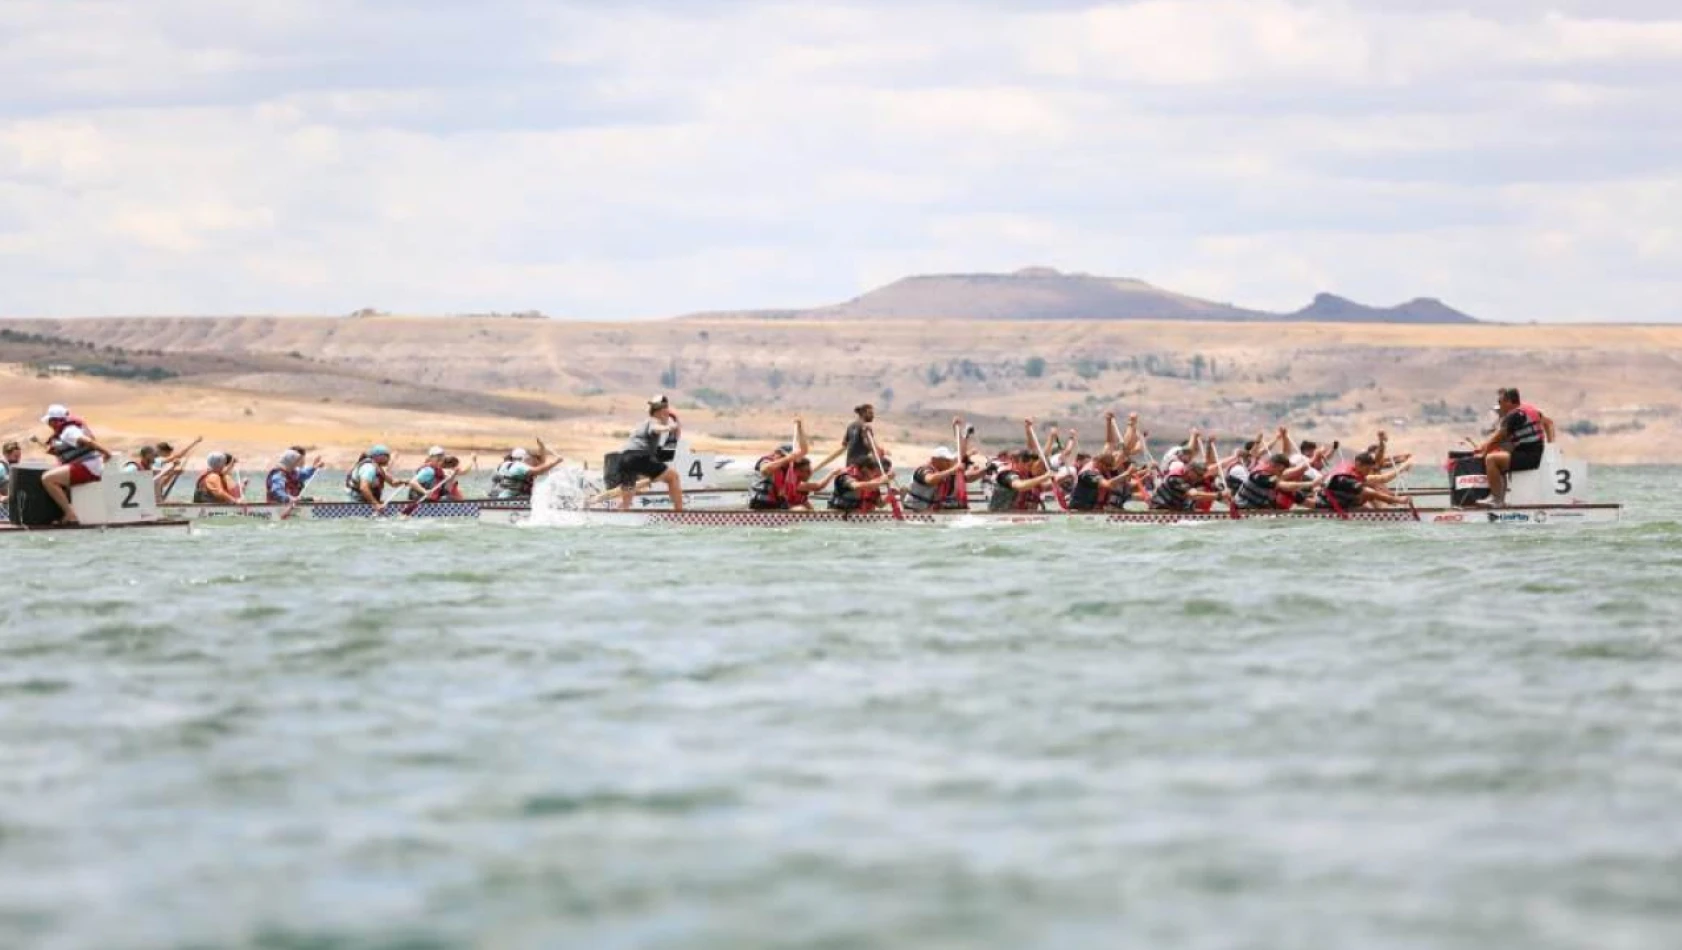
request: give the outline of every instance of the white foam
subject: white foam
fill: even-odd
[[[530,518],[524,523],[534,526],[577,526],[583,522],[578,513],[582,511],[590,500],[602,491],[602,483],[591,473],[578,468],[558,467],[540,479],[534,487],[531,502]]]

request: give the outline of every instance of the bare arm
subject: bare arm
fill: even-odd
[[[923,476],[925,482],[931,484],[951,480],[964,471],[963,465],[955,464],[945,470],[941,471],[925,470]]]
[[[1138,426],[1138,412],[1131,412],[1128,417],[1128,421],[1122,442],[1122,452],[1126,458],[1133,459],[1143,448],[1143,441]]]
[[[1281,426],[1277,431],[1275,441],[1280,445],[1280,451],[1288,457],[1294,457],[1298,454],[1296,445],[1290,436],[1287,427]]]
[[[237,504],[240,499],[235,496],[229,487],[228,476],[224,474],[220,474],[213,479],[207,479],[205,485],[206,490],[216,501],[227,504]]]

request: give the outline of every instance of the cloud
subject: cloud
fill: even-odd
[[[344,312],[364,305],[419,312],[531,308],[582,318],[651,317],[702,309],[825,303],[916,271],[1010,269],[1032,263],[1131,276],[1253,306],[1293,309],[1321,289],[1379,302],[1432,294],[1484,316],[1518,320],[1676,319],[1681,288],[1682,12],[1653,1],[1554,2],[1546,13],[1518,0],[1434,0],[1405,6],[1373,0],[1153,0],[1113,4],[855,0],[843,6],[752,2],[595,4],[268,0],[238,6],[199,1],[13,0],[0,8],[0,305],[5,313]]]

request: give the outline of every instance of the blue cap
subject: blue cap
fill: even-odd
[[[370,457],[382,455],[391,455],[390,450],[383,445],[375,445],[369,450],[368,454]]]

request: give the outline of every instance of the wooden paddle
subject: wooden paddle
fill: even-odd
[[[287,506],[277,520],[288,520],[302,499],[310,484],[321,469],[320,465],[313,467],[309,477],[305,479],[300,488],[298,494]]]
[[[895,521],[905,521],[904,513],[897,489],[894,485],[891,474],[885,471],[880,454],[877,448],[873,435],[867,431],[865,435],[866,441],[876,462],[879,475],[889,478],[886,486],[887,494]]]
[[[1027,430],[1032,445],[1046,470],[1051,476],[1050,483],[1052,487],[1054,496],[1060,507],[1065,512],[1069,510],[1069,506],[1056,475],[1052,470],[1035,428],[1030,425]]]
[[[956,445],[958,474],[954,476],[957,481],[956,495],[959,508],[967,510],[969,506],[969,497],[967,483],[967,464],[964,438],[961,419],[955,419],[953,425]]]

